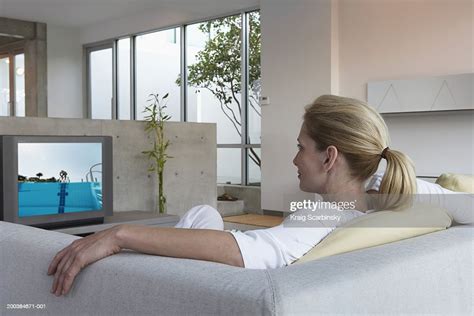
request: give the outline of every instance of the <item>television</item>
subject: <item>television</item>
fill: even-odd
[[[104,216],[111,216],[113,212],[113,191],[112,138],[108,136],[22,136],[0,135],[0,220],[48,229],[104,223]]]

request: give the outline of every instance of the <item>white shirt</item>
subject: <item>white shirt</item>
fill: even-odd
[[[234,230],[229,232],[234,236],[240,249],[245,268],[258,269],[276,268],[291,264],[291,263],[304,255],[316,245],[337,227],[359,216],[364,215],[364,213],[356,210],[347,210],[343,211],[335,210],[319,210],[315,211],[304,209],[294,212],[287,216],[283,223],[275,227],[264,229],[252,230],[244,232]],[[339,220],[324,220],[324,216],[333,218],[339,216]]]

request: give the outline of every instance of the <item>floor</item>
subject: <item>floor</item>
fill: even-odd
[[[252,214],[244,214],[246,215],[228,216],[223,218],[225,226],[225,229],[237,229],[242,230],[257,229],[268,228],[280,225],[284,218],[279,216],[264,215]]]

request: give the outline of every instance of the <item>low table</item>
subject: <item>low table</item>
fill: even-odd
[[[64,228],[55,229],[52,231],[55,231],[78,236],[87,235],[112,227],[119,224],[135,224],[151,226],[173,227],[178,222],[180,217],[176,215],[164,214],[156,214],[152,212],[140,211],[128,211],[124,212],[115,212],[113,216],[108,216],[104,217],[104,224],[97,224]]]

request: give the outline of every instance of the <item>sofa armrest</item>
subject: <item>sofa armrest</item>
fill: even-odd
[[[273,314],[274,302],[265,271],[243,269],[216,263],[195,260],[179,259],[148,255],[127,251],[106,258],[86,267],[77,277],[69,294],[65,296],[57,297],[50,293],[53,277],[47,275],[47,269],[54,255],[78,237],[22,225],[0,222],[1,283],[0,296],[2,315],[23,313],[31,315],[31,310],[6,310],[6,304],[46,304],[46,310],[35,310],[38,314],[61,315],[95,314],[100,315],[155,315],[159,314],[168,315],[201,314],[205,315],[224,314]]]
[[[333,256],[285,268],[268,271],[275,290],[276,300],[276,314],[281,315],[306,314],[417,314],[472,315],[474,310],[473,303],[473,263],[474,249],[473,238],[474,226],[463,225],[437,232],[384,245]]]

